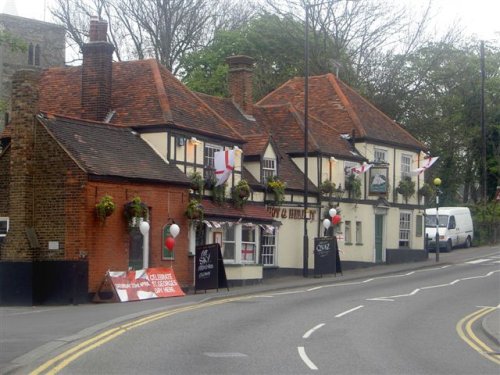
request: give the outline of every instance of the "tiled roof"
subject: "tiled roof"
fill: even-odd
[[[153,125],[166,125],[215,137],[228,139],[238,142],[243,142],[242,138],[232,126],[216,113],[203,101],[188,89],[164,67],[155,60],[140,60],[136,61],[113,63],[111,109],[116,112],[109,123],[122,126],[132,126],[136,128]],[[82,112],[81,99],[81,67],[67,67],[65,68],[53,68],[43,71],[40,86],[40,110],[46,112],[70,117],[79,118]]]
[[[186,185],[190,183],[189,178],[176,167],[167,163],[144,141],[132,129],[105,124],[48,115],[39,115],[38,119],[52,136],[86,173],[97,176],[133,179]]]
[[[253,220],[257,222],[270,223],[274,220],[272,215],[267,210],[264,206],[248,202],[240,209],[236,208],[231,204],[226,202],[221,205],[217,205],[214,201],[205,198],[201,203],[204,209],[204,216],[208,219],[215,219],[213,218],[223,219],[223,218],[236,220],[236,221],[240,219]]]
[[[420,150],[426,147],[417,140],[398,124],[386,116],[361,96],[331,74],[320,76],[309,77],[309,114],[325,123],[330,127],[334,128],[340,133],[352,134],[354,129],[356,139],[366,139]],[[290,80],[258,102],[259,105],[285,104],[290,103],[301,112],[304,108],[304,78],[295,78]]]

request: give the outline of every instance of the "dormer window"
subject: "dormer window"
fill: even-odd
[[[266,183],[269,178],[277,175],[276,159],[270,158],[263,158],[262,165],[262,183]]]

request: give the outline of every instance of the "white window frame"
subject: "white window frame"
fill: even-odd
[[[258,254],[258,244],[257,240],[258,236],[257,226],[253,225],[244,224],[240,226],[241,230],[241,246],[240,250],[241,256],[241,264],[257,264]],[[245,231],[253,231],[253,241],[244,241],[243,239]],[[253,247],[253,259],[247,260],[248,254],[244,253],[248,250]]]
[[[276,159],[274,158],[263,158],[262,163],[262,183],[266,183],[269,178],[277,175],[277,166]]]
[[[408,154],[402,154],[401,157],[401,177],[411,177],[410,171],[411,172],[412,155]]]
[[[276,227],[273,227],[272,233],[266,232],[263,228],[261,231],[262,244],[261,247],[261,259],[263,267],[272,267],[277,265],[277,232]]]
[[[224,150],[223,149],[223,147],[218,145],[213,144],[205,143],[204,148],[204,164],[205,168],[215,168],[214,160],[214,156],[215,152]]]
[[[346,220],[344,226],[344,239],[346,244],[352,244],[352,232],[351,223],[353,223],[349,220]]]
[[[355,228],[356,244],[362,244],[362,222],[360,221],[356,221],[355,225],[357,226]]]
[[[399,248],[410,248],[411,242],[411,235],[412,213],[408,211],[400,211],[399,220]]]
[[[235,263],[237,260],[237,245],[236,247],[237,241],[237,225],[233,224],[224,224],[223,228],[222,241],[222,252],[224,260],[224,262],[231,263]],[[232,244],[233,246],[234,256],[231,258],[227,257],[225,253],[226,247],[225,249],[226,244]],[[229,234],[229,230],[232,230],[233,236],[233,238],[228,240],[227,237],[228,232]]]
[[[6,229],[5,233],[0,232],[0,247],[9,230],[9,218],[7,217],[0,217],[0,221],[2,222],[6,222]]]
[[[388,151],[384,149],[378,148],[374,148],[374,158],[375,162],[383,163],[387,163],[387,159]]]

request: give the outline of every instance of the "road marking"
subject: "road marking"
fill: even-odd
[[[305,333],[303,336],[304,339],[308,339],[314,332],[325,325],[326,324],[322,323],[320,324],[319,324]]]
[[[478,264],[486,262],[491,261],[491,259],[479,259],[475,260],[466,262],[468,264]]]
[[[232,358],[243,357],[247,357],[247,355],[242,353],[234,352],[217,352],[219,353],[206,352],[208,353],[204,353],[204,355],[209,357],[216,358]]]
[[[364,307],[365,306],[361,305],[346,311],[337,315],[334,316],[337,318],[339,318],[350,313],[355,311]]]
[[[318,369],[314,363],[310,360],[305,351],[304,347],[298,347],[298,351],[299,355],[305,364],[312,370],[318,370]]]
[[[456,330],[458,334],[467,344],[481,355],[486,358],[500,365],[500,359],[499,354],[494,352],[491,348],[479,339],[472,330],[472,326],[475,322],[494,310],[497,308],[489,308],[485,307],[468,315],[458,322],[456,326]]]
[[[389,301],[393,302],[397,298],[415,296],[419,291],[424,290],[452,286],[462,281],[467,281],[473,279],[485,278],[489,277],[495,273],[500,271],[499,269],[495,271],[491,271],[484,275],[477,276],[458,279],[454,280],[450,283],[442,284],[427,286],[416,289],[409,293],[405,294],[398,295],[392,296],[385,296],[366,299],[366,300],[371,301]]]

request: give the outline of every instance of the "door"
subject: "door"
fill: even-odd
[[[376,213],[375,218],[375,248],[376,252],[375,257],[375,262],[379,263],[383,261],[383,230],[384,216],[382,215],[377,215]]]
[[[138,227],[133,227],[130,231],[130,239],[129,262],[129,268],[137,270],[143,268],[143,236],[140,231]]]

